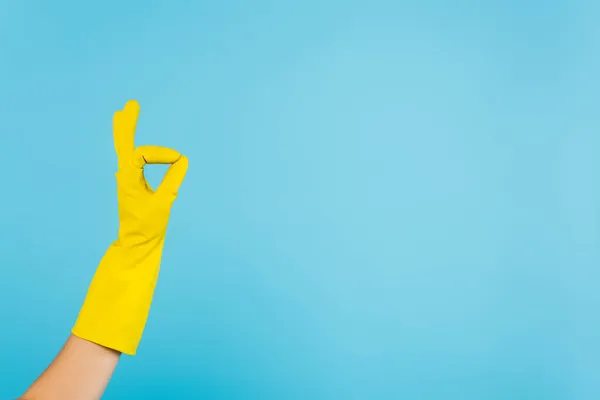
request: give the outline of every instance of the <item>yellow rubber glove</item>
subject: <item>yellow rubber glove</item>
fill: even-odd
[[[116,112],[113,121],[114,140],[120,168],[116,174],[120,226],[118,238],[108,249],[95,274],[72,332],[76,336],[130,355],[135,355],[145,326],[159,272],[161,257],[171,207],[187,171],[188,161],[186,157],[171,149],[154,146],[141,146],[134,149],[134,136],[140,108],[138,103],[132,99],[123,109]],[[143,167],[147,164],[172,164],[158,189],[154,191],[144,178]]]

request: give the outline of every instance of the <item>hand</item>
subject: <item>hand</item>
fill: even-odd
[[[171,149],[154,146],[134,147],[134,138],[139,109],[138,102],[129,101],[123,109],[115,113],[113,121],[115,147],[118,157],[117,187],[119,216],[119,238],[109,247],[98,268],[90,286],[83,306],[72,332],[76,336],[112,349],[131,355],[135,354],[143,333],[157,280],[171,207],[187,171],[188,159]],[[145,164],[172,164],[158,189],[154,191],[144,178],[143,168]]]
[[[100,398],[119,360],[121,352],[134,355],[141,339],[159,271],[160,261],[171,205],[185,176],[188,164],[187,159],[174,150],[153,146],[134,147],[134,134],[139,111],[138,103],[130,100],[125,107],[114,115],[114,139],[119,162],[117,176],[118,198],[120,226],[118,239],[109,247],[97,270],[76,323],[72,330],[73,334],[53,362],[20,399],[48,398],[68,400]],[[172,164],[159,188],[155,192],[144,179],[143,168],[147,163]]]
[[[135,100],[130,100],[123,109],[114,114],[113,123],[114,141],[118,159],[119,169],[117,173],[118,200],[120,224],[119,239],[122,245],[128,246],[137,245],[164,235],[167,225],[171,207],[188,168],[188,159],[172,149],[155,146],[141,146],[134,149],[134,139],[137,121],[140,110],[139,104]],[[155,192],[145,180],[143,167],[147,164],[172,164],[158,188]]]

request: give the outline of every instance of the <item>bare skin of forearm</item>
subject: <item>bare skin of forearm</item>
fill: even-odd
[[[121,353],[71,335],[60,352],[51,364],[19,400],[93,400],[100,399],[120,358]]]

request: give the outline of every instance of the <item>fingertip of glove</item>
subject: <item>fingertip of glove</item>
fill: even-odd
[[[139,112],[140,108],[139,102],[138,101],[134,99],[129,99],[125,105],[124,110],[134,111],[135,112]]]
[[[178,159],[177,163],[180,163],[185,165],[189,165],[189,158],[182,154],[180,154],[180,158]]]

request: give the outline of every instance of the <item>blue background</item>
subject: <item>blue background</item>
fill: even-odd
[[[114,172],[116,168],[111,129],[112,113],[133,97],[142,105],[137,142],[175,147],[190,157],[190,170],[172,214],[157,292],[139,355],[121,360],[105,399],[600,399],[600,95],[600,3],[590,0],[536,1],[240,1],[0,1],[0,131],[3,168],[0,203],[0,399],[16,397],[43,371],[67,338],[99,260],[117,232]],[[149,170],[150,181],[157,183],[164,169]]]

